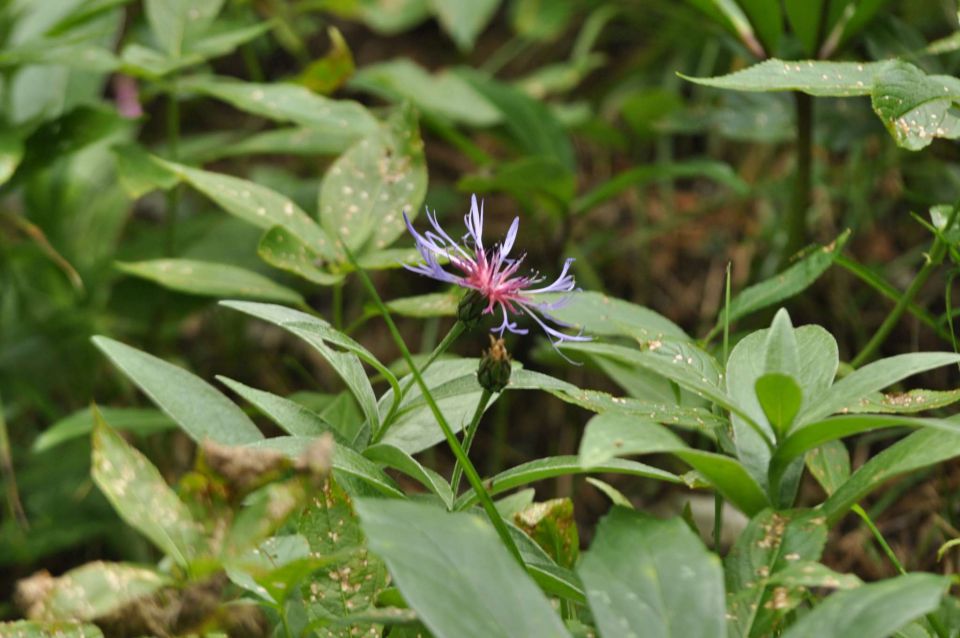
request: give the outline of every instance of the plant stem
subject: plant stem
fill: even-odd
[[[470,423],[464,433],[463,443],[462,444],[465,454],[469,455],[470,450],[482,417],[492,394],[489,390],[484,388]],[[459,490],[459,485],[463,470],[458,461],[454,467],[451,482],[452,493],[456,497]]]
[[[901,575],[908,574],[906,570],[868,514],[859,504],[854,504],[851,509],[863,520],[886,555],[893,565]]]
[[[960,206],[956,206],[953,210],[943,230],[935,236],[930,250],[926,257],[926,262],[918,272],[905,292],[863,349],[854,358],[850,364],[855,368],[860,367],[864,362],[872,358],[910,305],[916,295],[945,257],[948,247],[944,234],[949,231],[956,219]]]
[[[516,545],[511,536],[508,528],[496,508],[490,495],[484,486],[481,478],[465,453],[452,429],[436,403],[415,362],[388,310],[366,272],[359,267],[350,251],[345,247],[346,255],[356,270],[365,288],[377,307],[405,361],[407,362],[415,381],[442,431],[447,442],[458,463],[463,467],[465,475],[501,540],[511,554],[524,569],[524,562]]]
[[[780,270],[786,266],[790,258],[800,250],[807,242],[807,216],[811,201],[812,179],[813,121],[813,97],[804,93],[795,92],[796,134],[796,169],[791,202],[786,223],[787,237],[780,260]]]
[[[168,103],[166,113],[166,130],[168,151],[171,161],[177,161],[179,154],[180,120],[180,113],[176,77],[172,77],[168,97]],[[179,186],[175,185],[167,192],[166,201],[167,206],[166,223],[165,249],[167,256],[173,256],[176,248],[176,226],[181,194]]]
[[[27,518],[22,506],[17,486],[10,445],[6,420],[4,416],[2,400],[0,400],[0,475],[3,479],[5,486],[7,506],[11,517],[22,530],[26,530],[29,526]]]

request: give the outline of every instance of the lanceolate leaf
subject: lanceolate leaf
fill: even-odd
[[[281,285],[258,273],[232,265],[185,259],[159,259],[150,261],[118,263],[117,267],[126,273],[154,281],[165,287],[182,292],[206,296],[256,299],[286,303],[297,305],[304,303],[302,296],[296,291]]]
[[[770,59],[743,70],[713,78],[703,78],[683,77],[695,83],[718,88],[742,91],[801,91],[812,95],[837,97],[869,95],[876,77],[889,66],[890,62],[857,63],[853,62],[789,61]]]
[[[130,446],[101,419],[95,427],[93,435],[92,470],[93,479],[122,519],[149,538],[156,546],[182,566],[186,566],[197,553],[202,531],[187,508],[164,481],[159,472],[142,454]]]
[[[235,445],[259,440],[263,438],[258,428],[240,409],[212,386],[188,371],[124,344],[102,336],[95,336],[93,343],[144,392],[188,434],[200,444],[207,439],[226,445]]]

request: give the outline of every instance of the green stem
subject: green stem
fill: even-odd
[[[470,450],[482,417],[489,401],[492,395],[490,391],[484,388],[470,423],[464,433],[463,443],[462,444],[465,454],[469,455]],[[452,493],[456,496],[459,491],[459,486],[463,470],[458,461],[454,467],[451,482]]]
[[[800,250],[807,242],[807,217],[811,202],[812,178],[813,118],[813,97],[804,93],[794,92],[797,133],[796,140],[796,165],[795,180],[791,202],[786,223],[787,238],[780,261],[781,270],[786,266],[790,258]]]
[[[863,520],[890,561],[901,575],[907,575],[906,570],[868,514],[859,504],[854,504],[851,509]]]
[[[179,155],[180,121],[180,113],[176,77],[172,77],[168,97],[168,104],[166,114],[166,129],[168,152],[171,160],[177,162]],[[176,228],[178,212],[180,204],[180,190],[179,186],[174,186],[167,192],[166,201],[167,206],[166,223],[165,249],[167,256],[174,256],[176,247]]]
[[[435,360],[445,352],[450,346],[465,330],[466,326],[458,320],[444,338],[433,350],[426,361],[419,369],[419,374],[425,373]],[[379,442],[391,424],[398,410],[403,398],[415,382],[416,376],[407,381],[399,390],[395,389],[395,398],[387,414],[382,421],[382,427],[374,436],[372,443]],[[416,372],[416,367],[408,361],[411,370]]]
[[[943,235],[952,227],[960,209],[960,205],[954,208],[946,225],[942,231],[935,236],[930,250],[926,257],[926,261],[893,309],[858,355],[850,362],[855,369],[873,357],[889,335],[911,303],[919,291],[942,261],[947,253],[948,245]]]
[[[367,273],[359,267],[350,251],[345,247],[347,257],[356,270],[366,290],[377,307],[405,361],[408,365],[417,384],[434,417],[439,425],[456,460],[463,467],[465,475],[502,542],[521,566],[525,566],[519,551],[511,536],[508,528],[498,512],[490,495],[484,486],[481,478],[465,453],[452,429],[434,399],[387,308],[380,297]]]
[[[27,518],[22,506],[17,486],[10,445],[6,420],[4,416],[2,400],[0,400],[0,475],[3,479],[5,486],[7,506],[11,517],[21,529],[25,530],[29,527]]]

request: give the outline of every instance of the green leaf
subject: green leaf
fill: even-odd
[[[429,8],[429,0],[360,0],[358,8],[359,13],[365,23],[376,32],[386,35],[394,35],[408,30],[427,19],[430,13]]]
[[[373,249],[383,249],[406,231],[401,213],[405,210],[411,219],[415,216],[426,194],[427,171],[415,112],[408,105],[397,110],[380,129],[357,142],[334,162],[325,175],[321,184],[318,209],[323,227],[331,237],[337,237],[353,250],[357,250],[369,243]]]
[[[827,538],[827,529],[824,518],[814,511],[779,511],[766,510],[753,517],[725,559],[725,569],[728,594],[728,627],[730,636],[772,635],[780,620],[803,599],[796,590],[775,592],[771,586],[783,571],[789,570],[797,563],[819,560]],[[775,605],[772,601],[775,593],[781,597]]]
[[[144,535],[181,566],[185,566],[197,553],[202,538],[200,526],[195,522],[189,510],[165,482],[157,469],[138,451],[130,446],[100,418],[99,413],[95,412],[96,425],[93,431],[92,478],[121,518]]]
[[[207,439],[226,445],[235,445],[263,439],[260,431],[244,413],[211,385],[187,371],[122,343],[102,336],[94,336],[91,341],[159,407],[176,422],[192,438],[200,444]]]
[[[766,52],[771,55],[776,55],[783,32],[783,20],[779,0],[739,0],[740,5],[750,21]]]
[[[104,421],[110,424],[115,430],[129,432],[138,436],[146,436],[176,428],[176,423],[165,414],[155,409],[97,407]],[[90,408],[82,408],[61,419],[49,427],[36,438],[32,448],[35,453],[41,453],[76,438],[88,436],[93,429],[96,420]]]
[[[574,503],[568,498],[556,498],[547,501],[530,504],[514,515],[514,523],[555,561],[559,566],[570,569],[576,565],[579,559],[579,535],[574,514]]]
[[[188,57],[192,60],[196,59],[205,60],[215,58],[229,54],[233,52],[242,45],[259,37],[271,29],[273,25],[268,20],[248,25],[232,25],[226,28],[219,28],[214,32],[210,32],[190,43]]]
[[[588,469],[613,457],[635,454],[670,453],[679,458],[701,473],[726,498],[747,514],[752,514],[770,505],[760,486],[736,460],[725,456],[690,448],[681,439],[666,428],[649,420],[612,413],[607,413],[592,418],[588,423],[580,443],[579,456],[581,463]]]
[[[22,158],[24,153],[23,139],[16,131],[11,128],[7,128],[0,132],[0,185],[6,183],[14,173]]]
[[[298,292],[274,282],[258,273],[232,265],[186,259],[158,259],[149,261],[133,262],[117,262],[116,267],[125,273],[153,281],[167,288],[186,293],[220,298],[228,297],[265,300],[300,305],[306,303]]]
[[[898,475],[911,472],[960,456],[960,435],[942,430],[921,429],[888,447],[872,458],[851,475],[849,479],[841,484],[822,506],[822,511],[831,525],[835,523],[856,503],[872,491]]]
[[[304,68],[297,78],[298,83],[306,87],[311,91],[323,95],[329,95],[345,84],[350,77],[355,74],[355,64],[353,54],[341,33],[336,27],[330,26],[327,30],[330,46],[328,52],[323,56],[314,60]]]
[[[429,0],[430,5],[440,24],[455,42],[460,50],[465,52],[471,50],[479,33],[485,28],[492,18],[500,4],[500,0],[473,0],[466,2],[459,0]]]
[[[49,589],[45,594],[42,601],[37,601],[31,605],[31,614],[47,621],[89,621],[112,613],[140,598],[152,594],[162,587],[173,584],[169,578],[150,568],[131,564],[94,561],[73,569],[45,584]],[[21,634],[3,634],[17,637]]]
[[[785,433],[788,429],[799,410],[803,399],[802,391],[794,379],[787,375],[779,373],[767,373],[757,379],[755,385],[755,391],[759,402],[767,419],[778,435]]]
[[[551,315],[591,335],[598,336],[625,336],[641,342],[665,338],[681,341],[690,341],[690,337],[672,321],[648,308],[600,293],[591,291],[579,291],[569,297],[569,301],[564,305],[551,311]],[[561,296],[546,297],[551,301],[560,300]]]
[[[180,79],[179,84],[182,90],[194,91],[226,102],[241,110],[280,122],[291,122],[315,131],[331,134],[341,138],[347,134],[354,142],[379,130],[377,122],[362,105],[354,101],[330,99],[317,94],[302,86],[285,83],[263,84],[237,81],[226,78],[210,76],[197,76]]]
[[[316,437],[328,432],[332,433],[338,444],[348,444],[344,434],[317,414],[298,403],[271,393],[253,388],[231,379],[223,376],[217,376],[217,379],[253,405],[279,427],[292,436]]]
[[[377,95],[395,102],[408,100],[424,112],[473,127],[482,127],[494,125],[502,120],[501,112],[459,75],[445,70],[432,74],[406,57],[365,66],[350,80],[350,87]]]
[[[462,191],[483,194],[494,192],[501,192],[509,194],[521,201],[528,201],[532,197],[543,197],[560,215],[566,212],[575,194],[576,184],[575,176],[553,157],[542,157],[533,156],[498,164],[492,174],[481,173],[462,177],[457,183],[457,188]]]
[[[187,42],[203,34],[215,20],[226,0],[144,0],[144,10],[154,38],[164,49],[171,58],[179,58],[184,51]]]
[[[550,42],[562,34],[574,16],[576,7],[573,0],[518,0],[510,5],[510,20],[511,26],[516,33],[527,39]]]
[[[680,478],[673,474],[664,470],[630,460],[615,458],[586,467],[581,462],[578,456],[563,455],[538,459],[513,467],[498,474],[487,480],[488,490],[491,495],[497,495],[515,488],[558,476],[585,474],[621,474],[657,480],[675,484],[682,484]],[[478,502],[475,492],[469,491],[460,496],[456,503],[456,509],[463,510]]]
[[[851,470],[850,455],[845,445],[839,440],[833,440],[819,446],[807,452],[805,459],[807,468],[828,495],[832,495],[838,487],[849,479]]]
[[[378,595],[387,586],[388,578],[384,564],[380,558],[368,553],[363,531],[355,512],[353,500],[334,480],[328,479],[321,492],[304,511],[298,523],[298,532],[308,539],[311,552],[316,556],[345,555],[342,560],[317,573],[303,587],[303,597],[308,607],[308,615],[311,620],[341,618],[371,609]],[[330,636],[346,637],[370,632],[371,627],[358,627],[328,628]]]
[[[871,63],[806,61],[785,61],[777,59],[770,59],[744,69],[727,75],[711,78],[695,78],[680,75],[693,83],[724,89],[743,91],[799,91],[816,96],[846,97],[869,95],[876,78],[891,65],[889,61]]]
[[[595,539],[578,569],[585,587],[591,611],[602,636],[649,635],[683,638],[692,636],[722,638],[726,636],[724,621],[724,582],[719,559],[705,548],[702,542],[681,519],[660,520],[625,508],[614,507],[598,526]]]
[[[127,194],[134,198],[138,198],[158,188],[167,190],[175,186],[178,182],[178,176],[140,146],[132,144],[122,144],[111,148],[116,157],[116,166],[119,180]]]
[[[809,57],[815,57],[821,43],[821,39],[827,35],[826,30],[821,33],[821,25],[826,26],[827,21],[826,17],[821,15],[825,11],[824,0],[784,0],[784,7],[786,15],[790,22],[793,31],[797,36],[803,47],[805,55]]]
[[[324,270],[320,267],[326,265],[330,262],[325,255],[308,245],[297,233],[283,226],[273,226],[262,236],[258,246],[258,255],[269,265],[294,274],[313,283],[327,286],[339,283],[344,277],[343,273]],[[338,270],[339,266],[333,266]]]
[[[901,61],[892,61],[875,79],[872,94],[872,102],[874,110],[898,145],[909,150],[917,151],[929,145],[934,138],[957,139],[960,135],[960,118],[956,113],[955,105],[960,99],[960,79],[944,75],[927,75],[917,67]]]
[[[722,313],[710,335],[718,334],[725,322],[724,315],[728,314],[731,323],[758,310],[777,304],[800,293],[811,285],[832,265],[835,258],[839,255],[850,235],[850,231],[846,231],[830,244],[814,249],[796,263],[772,278],[745,288],[732,299],[729,308]]]
[[[900,393],[874,393],[838,410],[843,413],[887,413],[896,414],[913,413],[943,408],[960,401],[960,389],[941,391],[922,389],[915,389]]]
[[[430,631],[439,636],[535,636],[544,638],[570,636],[550,603],[504,548],[490,526],[472,514],[447,512],[422,504],[408,502],[365,499],[357,502],[357,509],[371,549],[385,560],[402,595]]]
[[[874,583],[867,584],[855,589],[835,593],[804,615],[783,634],[784,638],[839,638],[856,634],[859,638],[883,638],[914,620],[938,608],[949,584],[948,578],[932,574],[914,573]]]
[[[853,589],[863,584],[860,578],[853,574],[841,574],[817,562],[801,560],[797,559],[780,569],[769,578],[768,585],[781,585],[791,588],[812,588]]]
[[[336,256],[333,243],[323,230],[291,199],[265,187],[243,179],[192,168],[179,164],[157,159],[164,166],[175,173],[180,178],[210,198],[226,211],[255,226],[267,229],[277,225],[284,227],[319,254],[331,259]]]
[[[90,624],[28,621],[0,622],[0,635],[22,638],[104,638],[101,631],[96,625]]]
[[[525,94],[518,89],[502,83],[478,71],[472,69],[460,68],[455,72],[497,108],[504,115],[504,125],[525,152],[530,155],[551,157],[572,172],[575,165],[572,145],[568,136],[562,125],[545,105]]]
[[[400,388],[393,374],[364,347],[323,320],[302,312],[271,304],[227,301],[220,304],[274,324],[301,338],[313,347],[334,369],[354,395],[374,433],[379,429],[380,421],[376,397],[361,361],[370,365],[386,378],[394,391]],[[347,352],[334,349],[331,345],[341,348]]]
[[[356,478],[365,483],[384,495],[397,498],[405,498],[404,494],[393,479],[383,472],[379,466],[351,448],[341,445],[334,446],[332,464],[335,476],[342,476]],[[267,449],[277,451],[292,459],[299,459],[317,438],[302,436],[279,436],[265,439],[247,445],[259,449]]]
[[[834,384],[815,401],[805,406],[798,415],[794,429],[799,429],[808,423],[819,420],[867,397],[880,390],[915,374],[954,363],[960,362],[960,355],[944,352],[925,352],[899,355],[883,359],[867,365],[853,372]]]
[[[455,316],[461,295],[457,294],[441,293],[429,293],[429,294],[393,299],[386,304],[391,313],[403,316],[419,318]]]
[[[447,508],[451,509],[453,502],[453,496],[450,485],[444,478],[434,471],[421,465],[415,458],[395,446],[383,443],[379,443],[370,446],[363,450],[363,455],[367,458],[383,464],[402,472],[415,480],[439,497]]]

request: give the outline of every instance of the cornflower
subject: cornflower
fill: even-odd
[[[543,329],[554,347],[565,341],[589,341],[591,337],[583,335],[583,330],[576,334],[568,334],[554,327],[569,328],[574,327],[554,317],[550,313],[566,304],[575,288],[575,278],[568,272],[574,259],[566,259],[560,275],[553,283],[542,287],[534,287],[545,279],[535,272],[528,275],[516,275],[526,255],[508,258],[518,233],[519,217],[514,219],[503,241],[486,250],[482,242],[483,206],[473,195],[470,212],[464,218],[467,231],[460,244],[444,231],[433,214],[427,209],[427,216],[433,228],[423,234],[417,233],[404,211],[403,216],[409,231],[414,238],[423,263],[403,266],[408,270],[441,281],[478,291],[487,301],[483,314],[491,314],[499,307],[502,314],[502,323],[491,330],[502,337],[505,331],[523,335],[529,332],[511,320],[511,315],[527,315]],[[536,297],[547,293],[569,293],[561,298],[551,301],[538,301]],[[439,262],[445,258],[461,275],[446,271]]]

